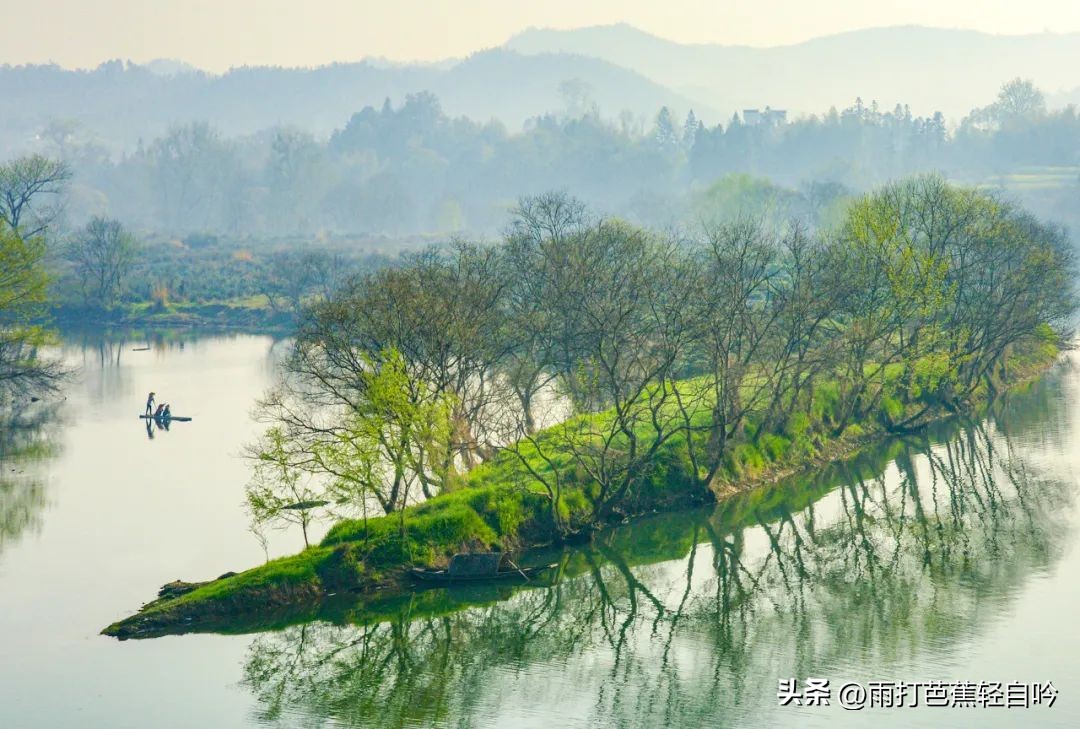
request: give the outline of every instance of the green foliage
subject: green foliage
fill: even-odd
[[[839,383],[835,381],[817,383],[812,394],[812,406],[810,414],[810,418],[815,421],[829,423],[836,421],[841,400],[841,392]]]
[[[777,227],[787,224],[792,216],[800,209],[801,201],[796,192],[779,186],[767,179],[740,173],[733,173],[720,178],[695,196],[692,205],[694,217],[701,220],[726,221],[742,218],[764,221],[768,227]]]
[[[763,434],[759,440],[759,448],[767,459],[774,462],[781,461],[787,453],[791,444],[789,440],[780,435],[770,434]]]
[[[910,400],[917,400],[925,394],[933,394],[945,383],[955,379],[957,372],[949,356],[945,353],[934,352],[916,360],[912,367],[912,379],[907,396]]]
[[[257,459],[257,485],[248,499],[257,517],[308,516],[282,500],[314,501],[304,477],[329,477],[337,500],[366,509],[368,496],[376,498],[388,516],[340,522],[321,544],[339,549],[326,573],[372,578],[399,564],[439,562],[455,552],[542,543],[629,515],[700,499],[719,482],[768,478],[861,438],[919,425],[942,412],[961,410],[1005,378],[1016,349],[1048,355],[1075,305],[1070,289],[1061,290],[1072,261],[1060,235],[998,201],[929,176],[892,184],[852,202],[836,238],[813,245],[796,226],[778,235],[747,221],[706,229],[700,247],[688,253],[622,221],[587,222],[575,201],[556,195],[525,203],[503,249],[456,244],[449,255],[432,250],[396,268],[351,283],[349,290],[314,307],[304,323],[290,370],[300,384],[267,398],[270,416],[285,429],[271,429]],[[563,421],[536,432],[519,375],[527,382],[553,382],[572,411]],[[981,299],[1012,291],[1011,305],[987,309]],[[512,381],[514,396],[479,384]],[[730,181],[736,189],[755,185],[746,179]],[[489,459],[493,440],[502,452]]]
[[[807,434],[812,424],[810,416],[803,412],[799,411],[790,414],[785,424],[784,431],[791,439],[796,440],[801,438]]]
[[[308,528],[321,507],[327,503],[322,490],[312,485],[309,475],[293,464],[285,433],[279,428],[270,428],[260,442],[250,450],[254,461],[253,476],[246,489],[246,503],[256,529],[266,524],[275,525],[295,524],[301,527],[305,546],[308,546]]]
[[[39,349],[52,341],[50,333],[42,324],[45,318],[49,278],[43,264],[47,247],[41,237],[23,238],[0,223],[0,401],[13,394],[47,390],[54,386],[58,371],[56,364],[42,358]]]
[[[732,459],[738,474],[743,475],[761,469],[765,464],[765,459],[757,448],[751,443],[741,443],[732,448]]]
[[[525,509],[520,498],[512,493],[504,493],[490,500],[484,511],[494,512],[497,518],[498,533],[510,535],[516,534],[526,517]]]
[[[903,417],[905,410],[904,404],[897,398],[887,395],[883,395],[881,399],[880,408],[883,415],[887,422],[894,422],[898,421]]]
[[[842,435],[846,438],[860,438],[866,434],[866,430],[860,425],[856,423],[852,423],[845,427]]]

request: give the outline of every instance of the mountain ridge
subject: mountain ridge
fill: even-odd
[[[369,60],[311,68],[239,67],[219,75],[189,69],[179,60],[142,65],[116,60],[104,63],[92,70],[67,70],[55,65],[0,66],[0,91],[7,103],[0,120],[0,145],[14,151],[27,146],[52,119],[73,120],[92,132],[113,150],[132,149],[139,138],[150,139],[176,124],[206,120],[227,135],[251,134],[277,125],[300,126],[322,137],[343,126],[352,114],[367,106],[380,107],[386,98],[398,106],[409,93],[435,92],[447,114],[482,121],[496,119],[512,130],[519,128],[527,119],[562,110],[566,101],[562,87],[565,81],[579,81],[578,101],[596,105],[606,118],[613,120],[626,108],[639,120],[651,121],[661,106],[669,106],[683,115],[692,107],[701,118],[718,120],[718,114],[706,105],[644,77],[637,72],[594,57],[565,54],[520,54],[501,47],[475,53],[447,67],[431,64],[400,66]]]
[[[973,108],[990,102],[1001,84],[1017,76],[1031,78],[1051,95],[1080,87],[1080,33],[997,35],[974,30],[905,25],[847,31],[785,45],[762,47],[714,44],[685,44],[655,36],[628,24],[569,29],[530,29],[512,36],[504,46],[520,53],[571,53],[594,56],[636,71],[653,81],[726,111],[769,105],[801,113],[819,113],[832,106],[844,107],[858,98],[910,105],[914,112],[927,115],[939,110],[955,121]],[[942,79],[942,68],[950,69],[949,76]]]

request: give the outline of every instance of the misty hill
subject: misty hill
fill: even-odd
[[[832,106],[842,108],[861,96],[867,103],[875,99],[888,107],[905,102],[919,115],[941,110],[954,122],[973,108],[990,102],[1003,82],[1018,76],[1032,79],[1049,93],[1080,86],[1080,34],[991,35],[973,31],[906,26],[863,30],[827,36],[793,45],[764,48],[703,44],[682,44],[659,38],[624,24],[569,30],[531,29],[512,38],[505,46],[519,53],[566,53],[593,56],[639,72],[648,78],[724,111],[769,105],[798,112],[819,112]]]
[[[575,82],[577,102],[595,103],[604,115],[614,119],[624,110],[650,121],[663,104],[685,113],[694,103],[635,72],[596,58],[541,54],[523,55],[497,48],[451,64],[392,64],[368,61],[306,69],[244,67],[219,75],[196,71],[175,60],[141,65],[111,61],[91,70],[66,70],[56,66],[0,67],[0,94],[6,100],[0,118],[0,146],[11,152],[28,148],[51,120],[73,120],[108,147],[131,149],[139,139],[150,140],[177,123],[207,121],[227,135],[246,134],[277,125],[296,125],[323,136],[342,126],[351,114],[368,105],[380,106],[386,97],[398,102],[411,92],[434,91],[448,115],[499,120],[514,131],[528,118],[561,109],[567,101],[560,89],[567,80]],[[710,110],[698,104],[697,115],[711,118]]]

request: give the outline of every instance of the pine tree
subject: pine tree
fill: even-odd
[[[684,123],[682,137],[682,142],[685,149],[690,150],[694,145],[700,124],[692,108],[688,114]]]
[[[660,110],[655,121],[654,132],[654,137],[659,147],[666,149],[672,148],[677,146],[679,142],[678,135],[675,128],[671,113],[667,106],[663,106]]]

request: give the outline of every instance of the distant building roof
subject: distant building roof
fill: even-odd
[[[753,108],[743,110],[743,123],[750,125],[760,125],[779,126],[786,123],[787,110],[775,109],[766,106],[764,110]]]

